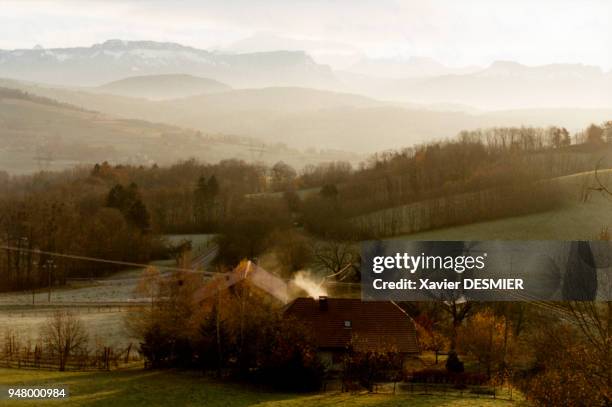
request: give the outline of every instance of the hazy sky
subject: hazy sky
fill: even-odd
[[[604,0],[463,0],[392,1],[388,0],[213,0],[209,1],[81,0],[38,1],[34,0],[0,0],[0,49],[30,48],[37,44],[47,47],[86,46],[112,38],[139,40],[171,41],[202,48],[224,47],[236,41],[262,31],[296,39],[316,41],[317,47],[324,48],[327,41],[333,52],[357,50],[374,57],[415,56],[429,56],[449,65],[485,65],[494,60],[512,60],[532,65],[556,62],[572,62],[599,65],[607,69],[612,68],[612,1]]]

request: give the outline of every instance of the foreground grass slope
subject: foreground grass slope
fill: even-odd
[[[129,406],[205,406],[209,407],[230,406],[279,406],[283,407],[336,406],[431,407],[435,406],[452,407],[483,406],[500,407],[521,405],[521,403],[500,400],[467,398],[462,399],[440,396],[422,395],[392,396],[394,395],[330,393],[311,395],[302,395],[270,392],[242,385],[222,383],[205,378],[196,373],[168,371],[155,371],[133,370],[106,372],[66,373],[43,371],[16,370],[0,369],[0,386],[51,386],[68,385],[71,393],[69,400],[63,402],[51,401],[30,401],[20,400],[3,402],[2,406],[30,406],[51,405],[74,406],[105,406],[110,405],[114,407]]]

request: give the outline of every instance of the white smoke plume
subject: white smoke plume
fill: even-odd
[[[317,298],[321,296],[327,296],[327,290],[323,286],[324,280],[317,282],[313,277],[309,271],[298,271],[294,276],[290,283],[294,286],[306,292],[310,297]]]

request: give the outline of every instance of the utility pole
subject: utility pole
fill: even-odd
[[[16,272],[15,279],[16,287],[20,288],[25,287],[29,284],[30,277],[29,273],[28,256],[27,250],[28,238],[26,237],[21,237],[17,239],[17,247],[18,249],[16,261]]]
[[[35,289],[35,285],[32,281],[31,285],[32,284],[30,288],[31,288],[32,298],[32,304],[34,307],[35,303],[35,294],[36,290]],[[38,263],[35,261],[34,262],[33,260],[32,265],[35,269]],[[36,273],[39,275],[40,275],[40,273]]]
[[[53,270],[57,267],[54,263],[53,259],[47,259],[46,264],[42,267],[47,269],[48,277],[48,301],[50,304],[51,300],[51,293],[52,279],[51,277]]]

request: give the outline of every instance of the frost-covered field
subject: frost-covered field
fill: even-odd
[[[123,276],[115,276],[111,279],[88,282],[71,283],[69,287],[53,288],[49,303],[47,290],[36,292],[33,306],[31,292],[7,293],[0,294],[0,342],[4,341],[4,333],[9,330],[16,334],[21,343],[25,345],[28,341],[35,342],[39,335],[40,328],[48,317],[56,310],[69,310],[77,314],[85,326],[89,337],[89,343],[91,347],[102,346],[127,347],[131,341],[135,346],[138,342],[128,334],[123,320],[129,315],[129,307],[111,304],[139,303],[147,299],[137,297],[135,289],[138,280],[135,276],[130,278],[127,274]]]
[[[21,343],[25,345],[29,341],[33,343],[38,339],[41,327],[49,316],[56,310],[69,310],[77,314],[84,324],[89,336],[90,347],[102,346],[127,347],[131,342],[135,347],[138,343],[137,339],[130,337],[125,325],[125,321],[135,306],[146,304],[149,300],[136,291],[143,269],[125,269],[106,278],[70,280],[67,286],[52,288],[50,299],[47,289],[39,289],[33,294],[28,291],[5,293],[0,293],[0,347],[4,339],[5,332],[9,330],[18,337]],[[195,254],[199,254],[199,247],[205,248],[212,235],[172,235],[167,238],[173,242],[192,239]],[[161,275],[171,272],[163,267],[175,267],[175,260],[153,261],[152,266],[158,266]]]
[[[16,335],[23,346],[29,341],[34,344],[38,338],[41,327],[49,316],[56,310],[69,310],[78,315],[84,325],[89,337],[89,346],[93,348],[99,346],[111,346],[117,348],[126,348],[131,342],[137,347],[138,341],[130,336],[124,322],[129,316],[131,303],[135,305],[148,301],[140,296],[135,291],[142,269],[132,269],[117,273],[105,279],[73,281],[66,287],[54,287],[51,292],[51,301],[48,302],[48,290],[40,290],[35,293],[33,306],[31,292],[0,293],[0,347],[7,330]]]
[[[99,346],[110,346],[117,349],[124,349],[131,343],[136,347],[139,341],[130,335],[124,323],[125,319],[129,318],[129,310],[125,308],[89,307],[76,307],[71,309],[81,320],[86,330],[89,340],[89,347],[93,349]],[[47,319],[56,309],[52,308],[30,309],[22,308],[18,309],[0,309],[0,345],[5,341],[5,333],[10,332],[23,347],[29,344],[33,345],[37,342],[41,328]]]

